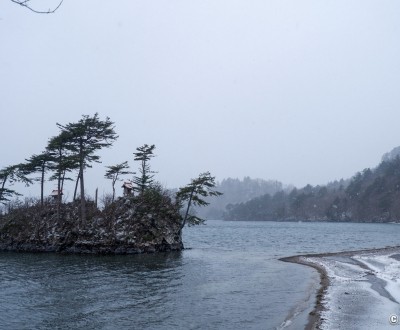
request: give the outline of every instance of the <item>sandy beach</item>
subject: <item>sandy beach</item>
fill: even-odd
[[[331,253],[300,255],[279,259],[285,262],[297,263],[315,268],[320,273],[320,287],[317,293],[314,310],[310,313],[306,330],[317,329],[380,329],[393,329],[395,325],[391,320],[391,316],[400,316],[400,246],[376,249]]]

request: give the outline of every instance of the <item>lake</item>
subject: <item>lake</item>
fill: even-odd
[[[0,253],[0,327],[6,329],[300,329],[307,323],[307,315],[312,309],[319,284],[319,275],[315,270],[301,265],[280,262],[278,258],[299,254],[344,251],[400,245],[400,225],[390,224],[244,222],[208,221],[205,226],[184,228],[184,241],[186,250],[174,253],[124,256],[91,256],[23,253]]]

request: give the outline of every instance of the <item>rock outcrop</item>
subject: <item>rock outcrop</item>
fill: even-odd
[[[139,197],[121,198],[101,211],[92,203],[87,203],[87,217],[85,221],[80,220],[80,208],[78,202],[59,205],[49,203],[42,207],[38,205],[19,208],[0,218],[0,250],[7,251],[50,252],[88,254],[131,254],[183,250],[181,235],[181,218],[178,207],[171,200],[168,196],[154,192],[150,192]]]

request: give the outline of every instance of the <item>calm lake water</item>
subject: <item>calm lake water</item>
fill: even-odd
[[[75,256],[69,255],[0,253],[0,329],[301,329],[306,322],[308,313],[314,304],[315,293],[318,288],[319,276],[314,270],[304,266],[280,262],[278,258],[297,254],[340,251],[400,245],[400,225],[391,224],[297,223],[208,221],[205,226],[184,229],[185,252],[176,253],[129,256]]]

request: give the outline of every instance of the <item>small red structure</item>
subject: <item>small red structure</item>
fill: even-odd
[[[63,194],[62,190],[59,191],[58,189],[54,190],[53,190],[50,195],[51,198],[52,196],[53,200],[57,200],[59,196],[62,196]]]
[[[128,181],[129,182],[124,182],[122,186],[123,190],[123,195],[126,196],[131,195],[133,192],[133,183]]]

